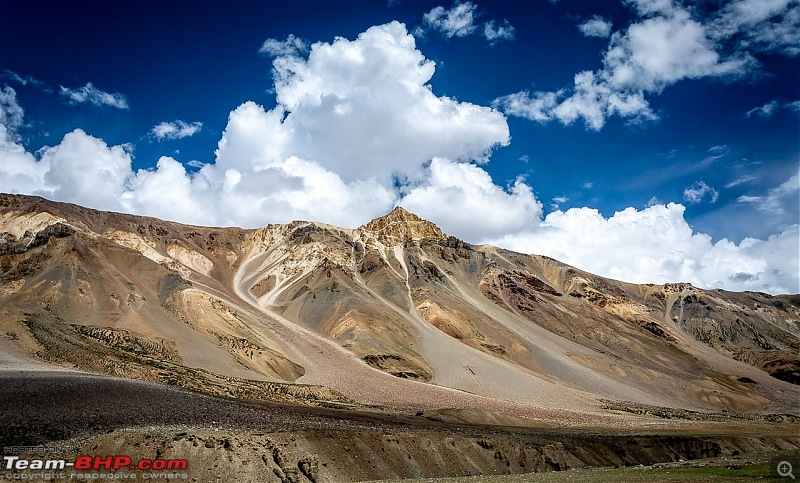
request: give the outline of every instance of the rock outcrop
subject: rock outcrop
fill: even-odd
[[[433,239],[442,239],[447,238],[438,226],[415,215],[398,206],[386,215],[375,219],[360,227],[359,231],[370,233],[382,243],[388,246],[395,245],[410,240],[417,240],[426,238]]]

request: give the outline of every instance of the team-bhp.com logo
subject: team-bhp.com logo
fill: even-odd
[[[83,470],[99,470],[103,469],[115,471],[120,469],[141,470],[185,470],[188,466],[187,459],[141,459],[134,462],[131,457],[124,455],[106,456],[108,457],[80,455],[73,462],[63,459],[52,459],[48,460],[38,459],[23,459],[18,456],[3,456],[6,470],[34,470],[38,469],[49,470],[62,470],[66,469]]]

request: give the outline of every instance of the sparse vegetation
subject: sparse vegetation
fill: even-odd
[[[800,416],[792,414],[768,414],[744,413],[729,411],[708,411],[704,412],[682,409],[647,405],[638,403],[601,400],[605,409],[647,416],[654,416],[665,419],[679,419],[693,421],[715,421],[744,420],[753,421],[758,420],[775,423],[785,422],[789,423],[800,422]]]

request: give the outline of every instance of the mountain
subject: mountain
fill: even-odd
[[[354,230],[304,220],[252,230],[190,226],[139,216],[103,212],[29,196],[0,195],[0,363],[7,367],[42,362],[98,373],[172,384],[212,394],[344,407],[369,405],[420,410],[450,408],[486,410],[521,417],[573,422],[620,419],[620,410],[651,415],[660,411],[769,415],[800,413],[800,296],[700,289],[684,283],[636,285],[603,278],[543,256],[521,254],[488,245],[475,246],[445,235],[437,226],[399,208]]]

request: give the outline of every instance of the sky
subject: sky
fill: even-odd
[[[104,210],[143,214],[190,224],[253,227],[301,219],[354,228],[400,205],[470,243],[488,243],[526,253],[544,254],[600,275],[637,283],[688,282],[700,287],[784,293],[800,293],[800,2],[796,0],[431,1],[427,0],[267,2],[116,1],[0,3],[5,21],[0,41],[0,192],[31,194]]]

